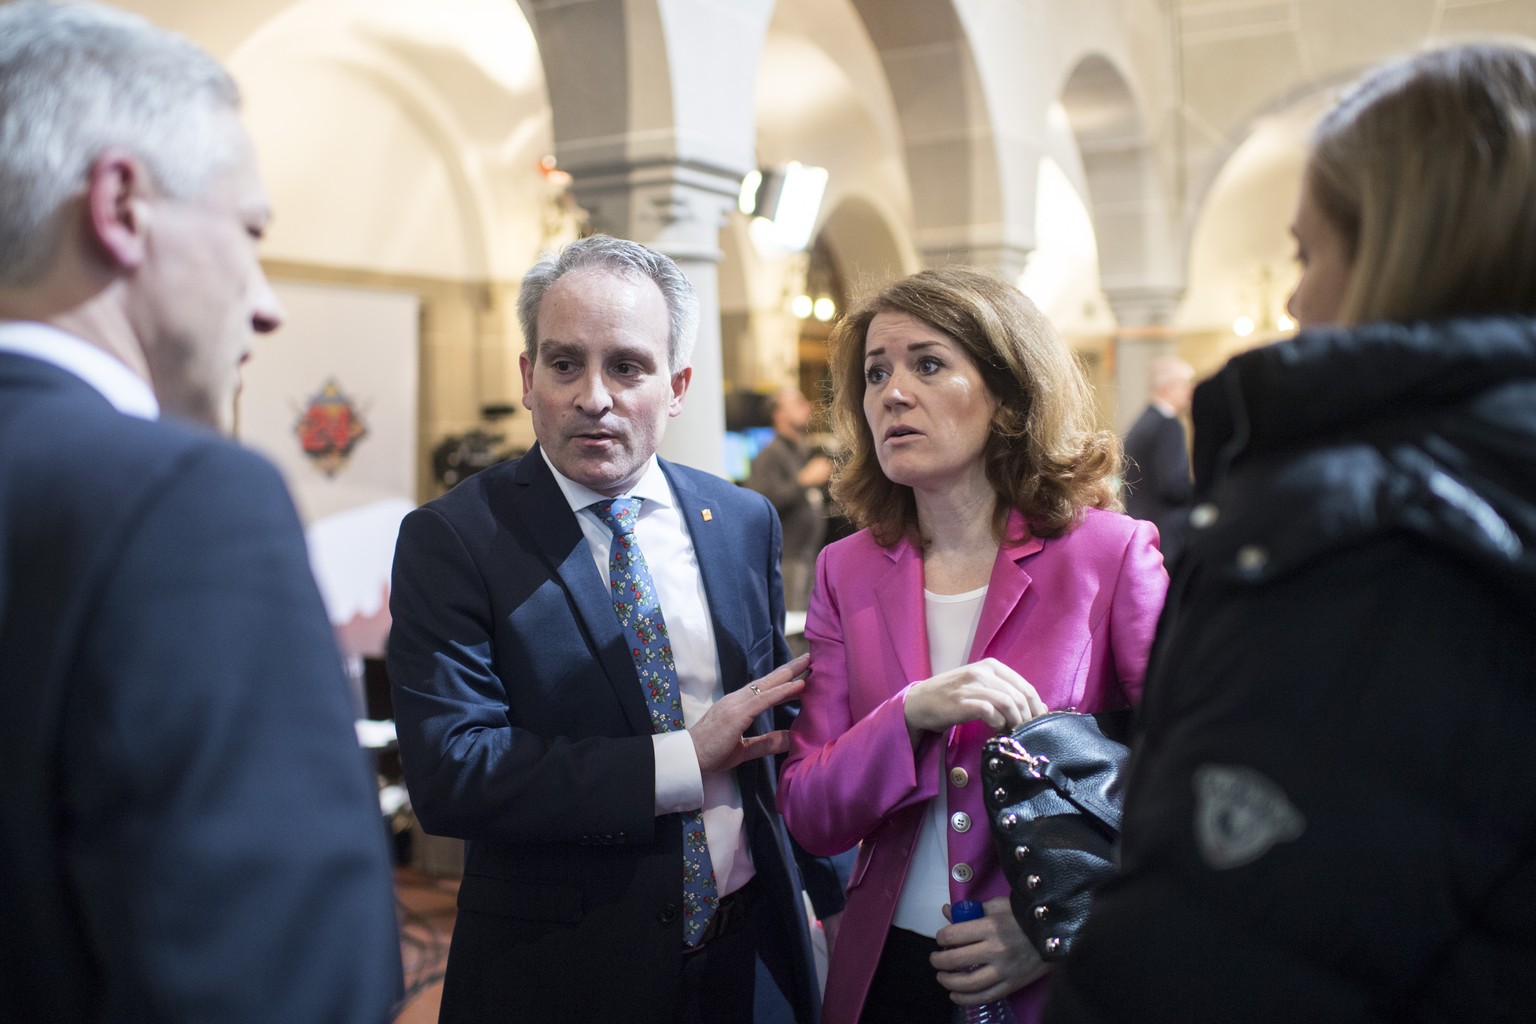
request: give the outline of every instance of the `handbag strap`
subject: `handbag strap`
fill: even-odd
[[[1100,797],[1091,787],[1080,787],[1045,755],[1034,755],[1015,737],[1001,734],[987,745],[996,753],[1023,763],[1031,776],[1047,783],[1064,799],[1082,812],[1096,819],[1116,834],[1120,831],[1121,809]]]
[[[1104,799],[1093,789],[1076,785],[1073,780],[1047,759],[1042,757],[1036,760],[1042,763],[1037,766],[1037,770],[1063,798],[1085,813],[1097,819],[1112,831],[1119,833],[1121,822],[1121,809]]]

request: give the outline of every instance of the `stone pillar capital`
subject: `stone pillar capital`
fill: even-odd
[[[964,264],[978,269],[992,271],[1011,284],[1016,283],[1023,272],[1029,256],[1032,251],[1030,247],[1007,242],[987,243],[972,243],[922,246],[920,255],[925,266],[937,268],[949,264]]]
[[[730,211],[736,207],[743,173],[732,169],[685,163],[638,163],[620,167],[573,170],[572,190],[576,200],[588,211],[594,230],[639,241],[680,261],[720,261],[719,233]]]
[[[1122,330],[1172,327],[1184,290],[1178,286],[1162,284],[1112,286],[1104,288],[1104,294]]]

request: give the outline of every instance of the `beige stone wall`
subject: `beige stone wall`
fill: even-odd
[[[440,493],[432,475],[431,456],[433,448],[446,437],[485,425],[480,410],[490,404],[513,404],[520,412],[494,424],[493,432],[505,434],[508,447],[527,448],[534,440],[526,411],[521,409],[521,386],[518,361],[523,342],[516,318],[517,283],[457,282],[420,277],[349,270],[270,260],[264,264],[272,280],[380,288],[415,293],[420,300],[418,500],[426,500]]]

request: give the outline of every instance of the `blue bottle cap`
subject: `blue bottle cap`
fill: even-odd
[[[951,920],[955,923],[980,919],[985,916],[983,904],[976,900],[967,899],[955,902],[951,907]]]

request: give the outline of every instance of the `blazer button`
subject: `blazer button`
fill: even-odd
[[[951,870],[951,876],[954,881],[961,883],[969,882],[973,876],[973,871],[970,865],[963,863],[956,863]]]
[[[967,770],[961,766],[950,769],[949,778],[951,785],[957,788],[963,788],[968,784],[969,778]]]
[[[951,826],[957,832],[964,833],[969,831],[972,823],[970,816],[964,811],[954,813],[951,817]]]
[[[1214,525],[1219,518],[1219,509],[1217,505],[1208,502],[1196,505],[1191,511],[1189,517],[1189,524],[1196,529],[1205,529]]]
[[[664,924],[669,924],[675,921],[678,916],[678,908],[674,905],[669,904],[664,906],[658,915],[659,921]]]

